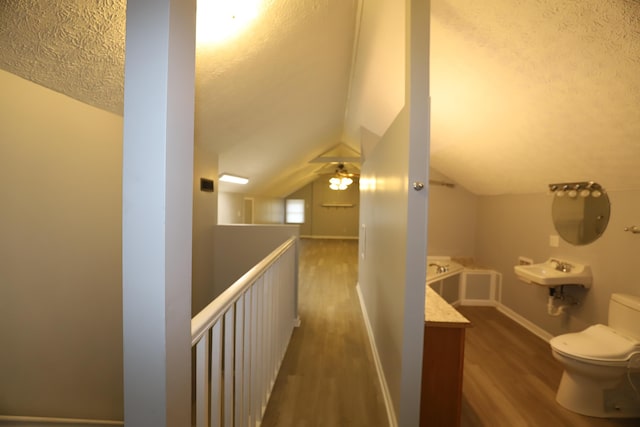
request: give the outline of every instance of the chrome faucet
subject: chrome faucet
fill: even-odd
[[[448,272],[449,268],[449,266],[447,265],[442,265],[435,263],[431,263],[427,265],[430,266],[436,266],[436,273],[444,273]]]
[[[551,259],[550,262],[554,262],[557,264],[556,265],[555,269],[562,272],[567,272],[565,273],[571,272],[572,267],[574,266],[569,263],[565,262],[555,259]]]

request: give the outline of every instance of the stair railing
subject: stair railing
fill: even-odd
[[[297,315],[298,258],[297,237],[292,237],[246,273],[192,319],[192,344],[195,354],[195,409],[194,420],[197,427],[259,426],[267,404],[294,327],[299,321]]]

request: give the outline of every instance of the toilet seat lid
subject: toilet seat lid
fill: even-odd
[[[625,361],[629,359],[633,353],[640,352],[640,342],[627,336],[622,335],[611,328],[602,324],[598,324],[587,328],[581,332],[565,334],[555,337],[550,340],[550,344],[553,349],[568,356],[592,360],[609,361]]]

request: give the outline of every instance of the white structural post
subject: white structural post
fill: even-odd
[[[420,417],[420,400],[423,351],[424,313],[427,243],[428,187],[430,116],[429,81],[429,44],[430,0],[406,0],[406,22],[407,26],[405,52],[405,103],[409,116],[409,156],[408,160],[407,235],[406,243],[404,315],[400,412],[398,422],[401,427],[419,425]],[[425,188],[420,191],[420,187],[413,187],[413,182],[425,184]]]
[[[191,425],[190,413],[191,381],[190,360],[191,344],[190,324],[191,316],[191,260],[195,47],[195,0],[128,0],[127,5],[123,152],[123,308],[124,364],[124,418],[127,426],[180,427]]]

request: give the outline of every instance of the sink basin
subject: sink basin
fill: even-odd
[[[533,283],[538,285],[551,287],[565,285],[580,285],[587,288],[591,286],[592,280],[591,268],[587,265],[556,259],[550,259],[542,263],[527,265],[519,265],[514,267],[514,270],[519,279],[527,283]],[[563,271],[562,266],[568,266]]]

